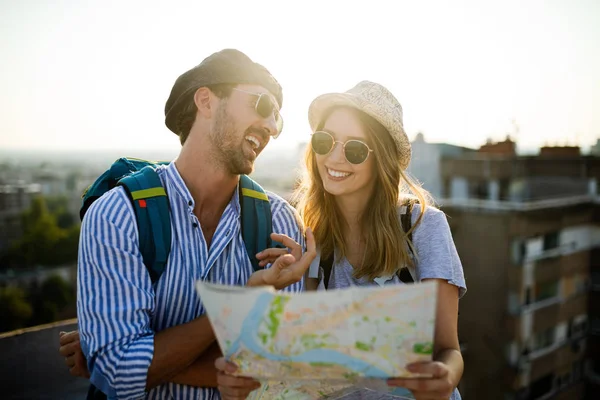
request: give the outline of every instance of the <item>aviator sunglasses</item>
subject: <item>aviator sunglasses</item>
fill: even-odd
[[[312,148],[315,153],[321,155],[327,155],[332,151],[336,143],[342,144],[344,156],[349,163],[356,165],[361,164],[366,161],[369,155],[373,150],[365,143],[359,140],[352,139],[345,142],[335,141],[334,137],[329,133],[324,131],[317,131],[312,134],[311,143]]]
[[[234,88],[234,90],[248,94],[253,95],[258,97],[254,107],[257,114],[263,118],[268,118],[272,115],[274,115],[277,129],[277,133],[272,137],[276,139],[281,133],[283,128],[283,120],[279,112],[278,108],[273,102],[270,95],[263,93],[256,93],[248,91],[243,90],[238,88]]]

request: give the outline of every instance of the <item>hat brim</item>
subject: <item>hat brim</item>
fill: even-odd
[[[323,118],[327,111],[333,107],[351,107],[363,111],[359,105],[358,102],[353,94],[345,93],[328,93],[319,96],[313,100],[309,107],[309,125],[313,132],[317,129],[318,125],[322,122]]]

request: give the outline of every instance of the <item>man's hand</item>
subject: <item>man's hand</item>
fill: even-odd
[[[80,340],[78,331],[73,331],[71,332],[60,332],[60,344],[59,353],[65,358],[65,362],[71,375],[82,377],[88,379],[90,376],[87,366],[86,360],[81,349]]]
[[[301,280],[313,260],[316,256],[316,246],[314,236],[310,228],[306,229],[306,242],[307,250],[302,255],[302,247],[296,242],[288,236],[281,234],[271,234],[272,239],[284,244],[287,247],[283,249],[277,248],[271,248],[263,251],[256,256],[260,261],[259,265],[264,266],[269,263],[273,263],[270,268],[257,271],[252,274],[247,284],[249,286],[260,286],[269,285],[273,286],[277,289],[282,289]]]
[[[260,383],[251,378],[229,375],[236,371],[237,367],[233,364],[228,362],[222,357],[215,360],[215,366],[218,370],[217,377],[218,388],[221,394],[222,399],[227,400],[246,399],[251,392],[257,389],[261,386]]]

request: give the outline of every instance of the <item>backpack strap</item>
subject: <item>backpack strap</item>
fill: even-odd
[[[270,247],[283,247],[270,239],[270,235],[272,232],[272,219],[270,203],[267,195],[261,186],[246,175],[240,175],[239,191],[241,211],[241,230],[247,253],[254,271],[261,269],[256,254]]]
[[[331,275],[331,273],[333,265],[334,257],[334,256],[333,252],[330,256],[325,259],[322,259],[320,266],[323,268],[323,281],[325,289],[328,289],[328,286]]]
[[[138,226],[140,251],[153,284],[157,282],[166,267],[171,246],[171,236],[170,209],[167,194],[155,169],[148,166],[120,180],[117,185],[123,186],[126,190],[134,207]]]
[[[412,222],[412,202],[409,201],[402,205],[403,208],[400,217],[401,225],[404,232],[407,233],[408,231],[407,239],[412,242],[412,232],[409,232],[411,228]],[[398,271],[398,276],[401,281],[405,283],[414,283],[414,279],[411,274],[407,266],[405,266]],[[412,249],[408,245],[409,252],[412,254]]]

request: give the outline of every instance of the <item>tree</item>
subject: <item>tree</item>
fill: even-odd
[[[33,200],[30,211],[24,213],[22,219],[23,235],[16,244],[28,265],[42,264],[43,265],[56,265],[56,260],[54,260],[54,251],[59,243],[66,235],[65,231],[58,226],[54,216],[50,214],[42,197],[38,197]]]
[[[51,214],[55,216],[57,224],[60,228],[64,229],[68,229],[75,225],[78,225],[78,221],[73,214],[69,211],[68,206],[69,202],[66,196],[57,196],[55,197],[51,197],[45,198],[48,210]]]
[[[25,267],[37,265],[54,266],[75,261],[77,257],[79,230],[79,225],[72,225],[68,228],[62,228],[57,222],[56,216],[49,212],[45,199],[37,196],[32,202],[31,208],[22,215],[23,236],[13,244],[4,256],[4,261],[8,264],[15,264]]]
[[[58,313],[68,306],[73,304],[75,300],[75,291],[65,280],[58,275],[53,275],[48,278],[38,287],[34,287],[30,288],[30,300],[33,305],[34,309],[33,317],[30,322],[31,325],[37,325],[54,321],[57,319]]]
[[[4,288],[0,288],[0,332],[9,331],[23,327],[31,317],[33,313],[32,307],[27,301],[25,292],[23,289],[16,287],[8,287]]]
[[[41,287],[41,295],[46,302],[50,302],[55,304],[59,310],[70,304],[74,299],[74,290],[65,280],[58,275],[53,275],[44,281]]]

